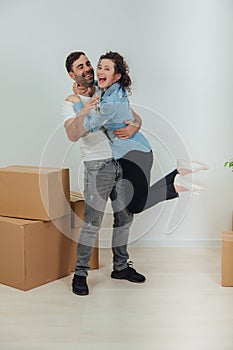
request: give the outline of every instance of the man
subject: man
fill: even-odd
[[[122,177],[122,170],[118,162],[113,159],[109,141],[103,131],[100,130],[94,133],[83,135],[83,119],[76,116],[73,110],[73,104],[81,100],[84,105],[92,98],[93,107],[99,102],[100,91],[98,87],[94,85],[94,70],[87,56],[82,52],[73,52],[66,58],[66,68],[69,75],[75,82],[75,88],[78,88],[79,96],[75,93],[67,97],[64,103],[63,115],[65,122],[64,124],[68,138],[74,142],[79,140],[81,153],[84,159],[85,173],[84,184],[85,206],[84,221],[78,244],[77,253],[78,258],[72,283],[73,292],[78,295],[87,295],[89,291],[86,279],[88,274],[89,265],[88,264],[103,217],[104,212],[108,198],[112,201],[114,219],[112,241],[113,263],[113,270],[110,277],[117,279],[125,279],[132,282],[141,283],[145,281],[145,277],[132,268],[128,262],[129,256],[127,249],[127,245],[130,227],[132,223],[133,216],[125,207],[124,190],[121,179]],[[141,121],[139,117],[133,112],[136,124],[125,121],[128,126],[115,132],[117,136],[123,138],[131,137],[138,129]]]

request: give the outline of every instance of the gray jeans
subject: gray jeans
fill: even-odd
[[[100,229],[107,201],[110,196],[114,218],[112,240],[113,262],[113,268],[118,271],[127,267],[127,261],[129,257],[127,250],[127,244],[129,235],[129,231],[133,218],[133,214],[128,211],[125,204],[125,198],[124,187],[122,181],[122,170],[119,163],[111,158],[108,159],[84,162],[85,171],[84,180],[84,189],[85,205],[84,222],[81,231],[78,243],[77,254],[78,257],[75,269],[75,275],[86,276],[89,268],[89,262],[96,239],[97,234]]]

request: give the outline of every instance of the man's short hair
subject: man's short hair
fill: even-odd
[[[67,70],[68,73],[73,71],[73,63],[78,59],[79,59],[80,56],[83,55],[85,56],[86,54],[84,52],[78,51],[77,52],[73,52],[68,55],[65,62],[65,66]]]

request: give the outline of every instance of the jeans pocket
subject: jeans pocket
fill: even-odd
[[[84,163],[85,169],[88,171],[98,171],[105,167],[107,163],[108,164],[111,160],[112,162],[112,159],[103,159],[105,160],[101,160],[85,161]]]

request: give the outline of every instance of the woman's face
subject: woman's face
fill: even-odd
[[[105,90],[109,88],[110,86],[116,82],[121,78],[121,74],[120,73],[116,74],[115,71],[114,67],[114,63],[112,60],[108,59],[102,59],[99,63],[97,69],[98,86],[103,89]]]

